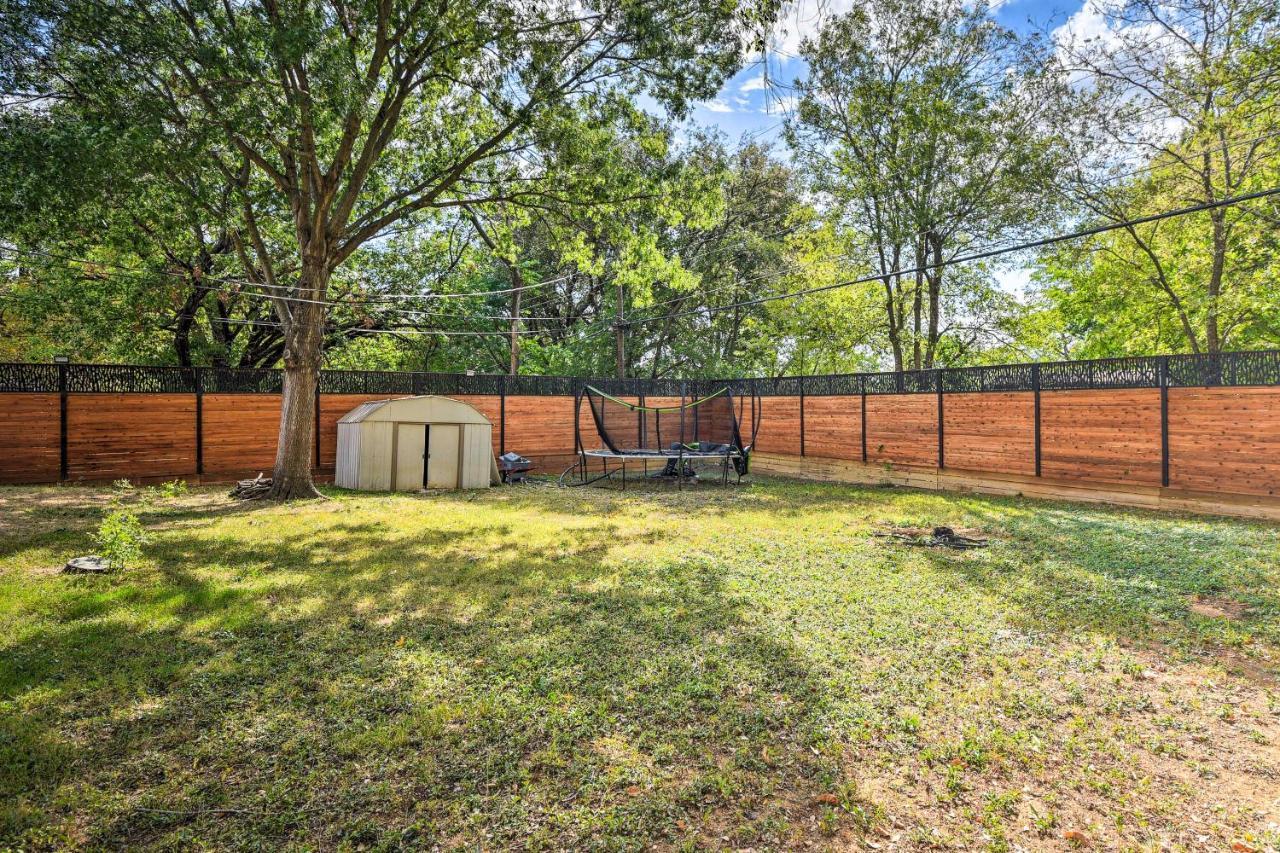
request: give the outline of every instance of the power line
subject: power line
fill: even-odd
[[[379,329],[354,327],[342,331],[353,334],[393,334],[399,336],[434,336],[438,335],[453,337],[484,336],[494,336],[506,338],[510,335],[509,331],[436,330],[416,329],[397,330],[393,329]],[[255,320],[224,319],[220,318],[218,322],[244,326],[283,328],[283,324],[275,321]],[[521,330],[516,334],[543,334],[536,330]]]
[[[400,337],[431,336],[464,337],[478,336],[507,338],[511,332],[487,331],[425,330],[411,329],[368,329],[357,327],[343,331],[350,334],[369,335],[385,334]],[[218,321],[236,325],[278,328],[283,328],[283,324],[275,321],[226,319]],[[588,338],[611,330],[607,328],[593,329],[580,337]],[[516,333],[532,335],[544,333],[536,330],[523,330]]]
[[[1022,243],[1010,247],[989,249],[952,258],[942,262],[858,278],[792,292],[755,298],[717,307],[707,306],[687,311],[630,321],[632,325],[705,313],[709,314],[781,300],[797,298],[866,283],[881,281],[885,278],[913,274],[1019,251],[1037,248],[1166,219],[1243,203],[1249,201],[1280,195],[1280,186],[1269,189],[1211,202],[1202,203],[1149,215]]]
[[[645,306],[649,308],[680,302],[697,293],[706,294],[735,290],[744,284],[773,279],[814,267],[816,261],[806,264],[792,264],[771,272],[737,280],[733,283],[715,288],[697,290]],[[1247,140],[1239,140],[1182,155],[1189,158],[1257,143],[1280,135],[1280,129]],[[1109,183],[1149,172],[1183,166],[1178,162],[1165,162],[1106,176],[1100,183]],[[1012,253],[1035,245],[1017,245],[1015,237],[999,242],[985,251],[988,257],[1001,253],[992,250],[1003,245],[1009,246],[1007,252]],[[881,280],[886,276],[901,275],[917,271],[910,270],[870,276],[856,283]],[[856,258],[851,252],[823,257],[823,262]],[[646,322],[658,319],[668,319],[677,315],[660,315],[646,320],[637,320],[633,322]],[[971,257],[956,257],[948,262],[955,263],[976,259]],[[1059,194],[1066,196],[1071,194],[1066,190],[1058,190]],[[1119,223],[1119,227],[1126,227],[1128,223]],[[738,303],[723,308],[738,307]],[[698,313],[700,309],[685,313]],[[933,267],[925,266],[921,270]]]
[[[40,250],[10,246],[0,247],[0,251],[4,251],[102,267],[137,276],[145,276],[155,274],[186,279],[184,274],[164,270],[147,272],[133,269],[109,262],[84,259]],[[417,299],[435,299],[468,298],[508,294],[539,287],[568,279],[570,274],[517,287],[487,291],[450,293],[408,294],[404,293],[382,294],[380,298]],[[202,275],[200,280],[239,286],[248,286],[286,290],[291,288],[286,285],[273,285],[241,279],[222,277],[210,275]],[[274,298],[284,298],[268,294],[260,294]]]
[[[277,285],[211,276],[204,276],[199,280],[231,284],[247,294],[289,302],[316,304],[334,307],[381,304],[380,300],[315,300],[302,297],[267,293],[251,288],[270,288],[289,290],[288,286]],[[142,271],[114,264],[18,247],[0,247],[0,252],[30,255],[107,268],[121,274],[142,278],[156,274],[186,279],[182,274],[168,271]],[[383,308],[382,312],[406,316],[419,316],[430,315],[462,320],[482,319],[509,322],[513,320],[554,320],[563,322],[564,318],[548,316],[524,316],[462,315],[413,309]],[[514,292],[514,288],[502,291],[488,291],[480,293],[452,294],[422,294],[411,298],[435,298],[480,296],[498,293]],[[527,289],[566,278],[562,277],[525,286],[520,289]],[[408,298],[408,294],[394,294]]]
[[[533,320],[543,321],[554,320],[563,322],[564,318],[548,316],[524,316],[462,315],[411,309],[383,308],[382,312],[404,316],[438,316],[460,320],[491,320],[507,322],[514,320],[520,321]],[[380,304],[375,301],[329,300],[318,300],[286,295],[278,295],[249,290],[249,293],[280,301],[322,305],[330,307],[347,307],[355,305]],[[264,286],[256,283],[248,286],[255,287]]]

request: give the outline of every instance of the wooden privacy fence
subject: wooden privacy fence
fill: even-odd
[[[557,472],[573,461],[574,396],[586,381],[612,394],[668,404],[729,385],[736,393],[761,395],[762,419],[756,446],[758,467],[803,476],[1014,492],[1194,508],[1198,496],[1222,496],[1200,507],[1275,516],[1280,497],[1280,353],[1272,351],[998,366],[916,372],[721,380],[644,380],[341,371],[323,373],[318,398],[314,467],[323,475],[335,465],[337,420],[361,402],[406,394],[441,393],[469,402],[494,422],[494,451],[514,450],[535,459],[539,471]],[[0,482],[19,483],[173,477],[232,478],[270,469],[275,455],[282,380],[279,371],[86,365],[0,364]]]

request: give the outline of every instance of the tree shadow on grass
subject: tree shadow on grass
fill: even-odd
[[[731,519],[738,516],[766,513],[785,519],[795,519],[819,513],[838,512],[853,518],[882,506],[897,493],[913,491],[887,486],[825,483],[770,476],[745,480],[741,485],[705,483],[679,491],[674,484],[664,482],[630,483],[625,491],[609,486],[558,489],[546,482],[531,487],[508,487],[497,492],[493,498],[516,507],[536,509],[546,507],[549,491],[557,507],[587,515],[604,515],[636,506],[653,513],[669,513],[691,518]]]
[[[622,561],[607,559],[631,539],[604,521],[563,531],[560,548],[521,550],[519,531],[500,525],[388,538],[384,525],[344,521],[298,535],[274,535],[265,561],[261,546],[230,536],[198,541],[170,538],[156,547],[160,576],[140,588],[122,589],[103,579],[96,595],[79,597],[8,645],[0,675],[10,808],[0,815],[0,838],[39,847],[39,839],[106,847],[212,843],[219,846],[404,842],[506,846],[540,838],[550,845],[645,844],[703,830],[749,839],[772,837],[839,774],[812,752],[826,699],[807,665],[792,649],[754,624],[745,603],[726,594],[719,570],[706,560]]]

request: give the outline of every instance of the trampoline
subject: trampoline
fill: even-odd
[[[749,471],[749,458],[761,420],[761,407],[758,395],[736,396],[728,386],[695,400],[683,393],[677,406],[656,406],[627,402],[587,384],[577,396],[575,408],[575,452],[579,459],[559,477],[561,486],[580,486],[617,478],[624,490],[629,466],[639,464],[646,478],[673,478],[679,486],[697,477],[696,465],[711,463],[719,466],[721,483],[728,484],[731,467],[738,483]],[[596,439],[589,448],[583,434],[583,401],[589,405]],[[750,425],[749,439],[743,440],[743,425]],[[593,460],[600,460],[599,473],[592,474]]]

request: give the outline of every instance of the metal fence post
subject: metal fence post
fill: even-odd
[[[859,379],[861,406],[861,414],[860,418],[861,428],[861,458],[863,463],[868,462],[867,439],[867,417],[866,394],[866,383],[865,376],[860,376]]]
[[[60,402],[60,480],[65,482],[68,478],[68,472],[69,468],[68,455],[68,363],[58,363],[58,375]]]
[[[1032,365],[1032,382],[1034,398],[1034,473],[1036,477],[1041,477],[1041,379],[1040,364],[1036,363]]]
[[[505,409],[506,397],[506,376],[501,374],[498,378],[499,400],[499,455],[503,455],[506,453],[505,446],[506,419]]]
[[[197,476],[202,476],[204,472],[203,457],[203,399],[202,376],[201,367],[193,367],[193,380],[195,395],[195,427],[196,431],[195,446],[195,467]]]
[[[805,377],[801,376],[798,381],[799,389],[799,430],[800,452],[801,457],[805,457]]]
[[[320,469],[320,435],[321,413],[320,375],[318,374],[316,378],[316,382],[314,396],[314,434],[313,439],[314,461],[314,465],[316,469]]]
[[[1169,361],[1168,356],[1161,356],[1159,362],[1160,409],[1161,427],[1161,481],[1163,487],[1168,487],[1170,483],[1169,450],[1169,401],[1168,397],[1169,373]]]
[[[945,441],[943,375],[942,370],[935,370],[937,401],[937,436],[938,444],[937,448],[938,466],[939,470],[945,468],[945,454],[944,447]]]

